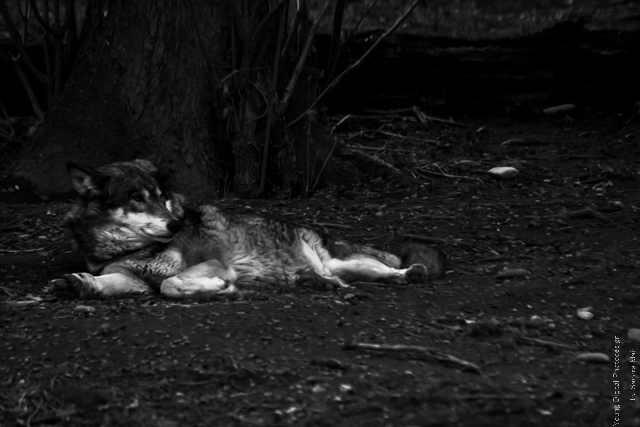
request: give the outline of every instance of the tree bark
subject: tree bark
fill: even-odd
[[[317,71],[305,71],[294,87],[290,80],[297,58],[279,56],[276,40],[282,41],[285,19],[280,3],[256,1],[238,2],[231,0],[139,0],[133,1],[89,0],[77,62],[65,89],[31,142],[24,149],[10,171],[34,183],[39,194],[53,194],[70,191],[65,164],[70,161],[90,166],[141,158],[151,158],[160,168],[173,176],[180,191],[195,197],[218,195],[233,189],[239,196],[256,197],[268,186],[271,194],[305,193],[317,186],[319,174],[328,169],[326,159],[333,149],[332,141],[325,139],[311,114],[291,128],[284,128],[285,122],[307,110],[317,92]],[[286,88],[294,88],[292,99],[282,116],[274,105]],[[273,124],[268,122],[269,117],[277,119]],[[261,175],[264,167],[266,180]]]
[[[223,118],[217,70],[224,69],[228,54],[225,44],[228,39],[227,2],[200,0],[147,0],[125,1],[89,0],[78,61],[62,95],[52,110],[47,113],[45,121],[13,167],[13,172],[33,182],[40,193],[47,194],[69,191],[65,165],[67,161],[97,166],[116,160],[127,160],[151,155],[163,169],[173,174],[181,190],[197,196],[214,194],[230,178],[230,154],[228,146],[217,141],[228,140]]]

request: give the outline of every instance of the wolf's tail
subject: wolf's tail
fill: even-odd
[[[428,279],[434,279],[441,278],[445,273],[447,266],[447,260],[446,256],[443,252],[423,244],[413,243],[409,243],[403,247],[401,254],[401,264],[404,269],[414,264],[422,264],[426,266],[428,271]]]

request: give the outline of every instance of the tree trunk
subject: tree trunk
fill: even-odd
[[[283,115],[278,115],[274,102],[289,82],[297,58],[281,57],[279,50],[285,35],[286,14],[280,3],[259,1],[209,0],[145,0],[127,1],[89,0],[77,63],[63,93],[46,117],[44,123],[13,166],[12,172],[33,182],[41,195],[69,191],[65,164],[69,161],[91,166],[149,156],[162,170],[173,175],[179,190],[195,197],[215,195],[233,189],[240,195],[254,197],[265,191],[267,182],[270,191],[288,194],[297,185],[299,192],[307,192],[317,184],[317,176],[326,169],[326,158],[332,150],[331,142],[322,136],[311,115],[290,128],[284,128],[285,123],[305,111],[315,96],[318,72],[304,71],[293,92],[295,97]]]
[[[227,1],[192,0],[185,2],[178,0],[157,1],[153,0],[119,1],[89,0],[78,61],[64,92],[14,166],[13,171],[34,183],[39,192],[46,194],[68,191],[69,187],[65,164],[70,161],[97,166],[113,161],[152,156],[166,170],[174,175],[181,190],[196,195],[213,194],[221,183],[230,178],[229,147],[216,142],[228,139],[224,125],[216,70],[223,69],[228,54],[224,51],[229,32]]]

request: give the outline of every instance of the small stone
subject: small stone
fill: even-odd
[[[324,386],[317,384],[312,387],[312,392],[314,393],[318,393],[325,392],[326,390],[326,388]]]
[[[640,343],[640,329],[633,328],[628,331],[628,336],[629,340],[634,341]]]
[[[510,167],[496,167],[489,170],[488,173],[498,178],[503,179],[511,179],[515,177],[519,172],[516,168]]]
[[[593,318],[594,316],[592,312],[591,314],[591,307],[586,307],[577,310],[577,316],[582,319],[585,320],[589,320]]]
[[[75,307],[73,311],[75,312],[82,313],[91,313],[95,312],[95,308],[90,306],[80,305],[79,305]]]

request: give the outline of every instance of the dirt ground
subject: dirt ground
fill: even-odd
[[[409,238],[430,242],[445,251],[451,264],[444,278],[420,287],[362,283],[347,291],[328,291],[305,288],[277,290],[247,299],[205,302],[171,301],[158,296],[98,301],[56,298],[47,293],[47,281],[85,268],[65,246],[61,221],[69,203],[18,203],[15,193],[0,192],[0,409],[0,426],[47,426],[583,426],[640,425],[640,402],[637,390],[639,336],[640,273],[640,127],[639,115],[578,111],[519,119],[458,118],[464,126],[429,121],[422,125],[411,113],[383,114],[368,118],[353,116],[336,129],[346,152],[358,151],[394,167],[371,166],[363,181],[321,190],[308,200],[216,200],[231,211],[265,213],[316,226],[382,248],[397,248]],[[496,166],[516,167],[520,173],[512,179],[498,180],[486,172]]]

